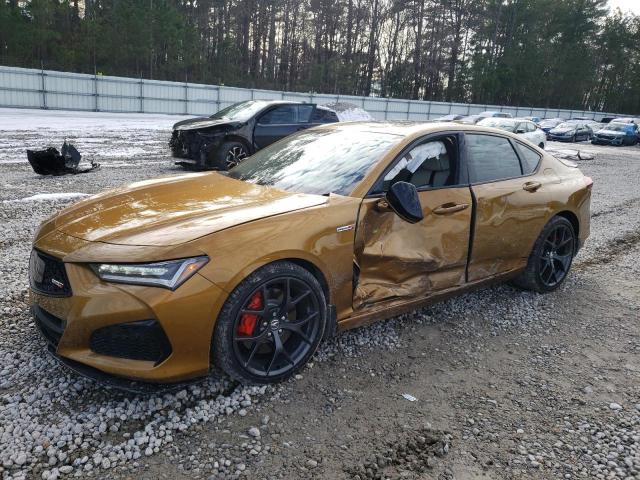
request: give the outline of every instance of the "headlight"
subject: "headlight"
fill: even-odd
[[[155,286],[174,290],[182,284],[192,276],[210,260],[207,256],[200,256],[191,258],[143,264],[139,263],[124,264],[90,264],[93,270],[100,279],[108,282],[141,285]]]

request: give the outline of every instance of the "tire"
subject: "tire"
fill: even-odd
[[[512,283],[521,288],[542,293],[550,292],[558,288],[565,280],[569,272],[576,249],[577,242],[573,225],[565,217],[555,216],[546,224],[534,245],[525,269]]]
[[[240,163],[249,156],[249,151],[247,147],[244,143],[236,141],[226,141],[216,150],[210,155],[210,165],[218,170],[228,170]]]
[[[280,382],[292,376],[303,367],[315,352],[323,336],[326,324],[327,306],[323,290],[317,279],[307,270],[291,262],[278,261],[258,269],[241,282],[230,295],[218,316],[212,341],[212,363],[234,379],[245,384],[264,384]],[[282,293],[288,288],[288,298]]]

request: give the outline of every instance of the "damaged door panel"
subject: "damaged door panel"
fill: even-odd
[[[383,302],[392,304],[427,296],[432,292],[464,284],[472,213],[472,202],[470,190],[467,186],[418,192],[425,219],[413,224],[402,219],[387,207],[384,200],[372,198],[364,200],[360,211],[355,250],[355,261],[359,271],[354,293],[354,310],[362,309]]]
[[[468,149],[469,174],[476,203],[476,214],[473,242],[468,269],[468,281],[471,282],[520,269],[525,266],[536,239],[552,214],[549,202],[548,183],[556,181],[554,175],[537,172],[530,175],[523,175],[522,168],[517,154],[511,143],[507,139],[488,135],[470,135],[465,136]]]

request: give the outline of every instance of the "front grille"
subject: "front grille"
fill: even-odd
[[[154,320],[145,320],[134,322],[114,325],[101,328],[93,332],[90,341],[90,350],[102,355],[138,360],[152,361],[158,364],[167,358],[171,353],[171,345],[164,331],[158,322]]]
[[[47,342],[55,348],[57,347],[64,331],[64,322],[59,318],[53,315],[36,305],[32,306],[32,313],[37,326]]]
[[[189,158],[190,154],[189,147],[189,142],[187,136],[184,132],[178,130],[174,130],[169,144],[172,151],[172,156],[180,158]]]
[[[71,287],[66,272],[64,264],[61,260],[34,249],[31,254],[29,265],[29,277],[31,288],[37,292],[45,295],[62,297],[71,295]]]

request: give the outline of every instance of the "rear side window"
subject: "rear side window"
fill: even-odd
[[[517,143],[517,147],[521,157],[522,163],[523,172],[525,175],[533,173],[536,169],[541,159],[541,155],[530,148],[523,145],[524,144]]]
[[[487,182],[521,176],[522,172],[519,159],[509,140],[505,138],[496,136],[475,134],[465,134],[468,154],[468,164],[470,179],[471,183],[476,183]]]
[[[298,117],[297,119],[298,123],[308,123],[312,114],[314,107],[313,105],[300,105],[297,107],[298,113]]]

